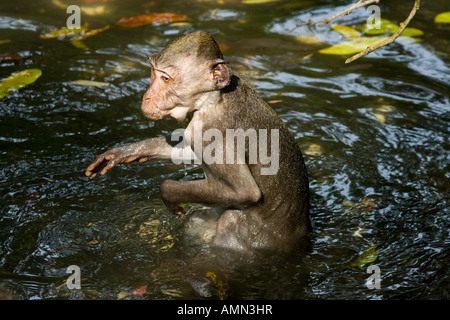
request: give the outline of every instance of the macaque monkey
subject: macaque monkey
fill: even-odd
[[[231,70],[214,39],[206,33],[195,32],[175,40],[159,53],[150,58],[151,70],[151,84],[143,97],[142,110],[145,116],[152,120],[158,120],[170,116],[181,122],[191,113],[192,118],[184,132],[175,133],[166,137],[154,138],[111,149],[102,154],[87,168],[86,175],[93,178],[99,173],[104,174],[118,164],[136,161],[144,162],[150,159],[168,159],[180,161],[201,161],[206,178],[192,181],[164,180],[160,187],[160,193],[163,201],[170,211],[183,217],[184,212],[179,203],[197,203],[226,209],[218,221],[213,242],[215,246],[246,252],[291,252],[302,246],[310,230],[309,209],[309,192],[307,172],[301,152],[293,136],[272,108],[259,96],[245,77]],[[269,171],[267,154],[278,163]],[[235,143],[232,149],[235,138],[246,143]]]

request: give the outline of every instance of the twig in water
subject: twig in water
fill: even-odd
[[[381,41],[371,46],[369,46],[363,51],[349,58],[345,61],[346,64],[350,63],[357,59],[370,53],[382,47],[395,41],[400,35],[401,34],[420,8],[420,0],[415,0],[414,6],[413,7],[409,15],[405,21],[401,23],[400,22],[400,27],[393,35],[388,38]]]
[[[354,10],[363,6],[379,2],[379,0],[359,0],[359,1],[348,8],[328,18],[317,21],[307,20],[309,21],[299,24],[298,24],[292,29],[288,32],[290,33],[292,32],[299,27],[306,25],[313,25],[317,24],[320,25],[324,25],[328,23],[337,18],[346,16]]]

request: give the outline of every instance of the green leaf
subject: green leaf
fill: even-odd
[[[92,86],[99,87],[108,86],[109,84],[110,83],[102,82],[87,80],[75,80],[71,82],[81,85],[88,86]]]
[[[39,78],[42,73],[41,69],[28,69],[21,71],[11,75],[0,83],[0,99],[4,98],[10,94],[12,90],[17,90],[25,86],[34,82]]]
[[[77,48],[84,50],[89,50],[89,49],[83,41],[84,40],[80,40],[75,38],[73,39],[72,40],[72,45],[76,47]]]
[[[62,28],[58,30],[45,34],[40,37],[43,39],[47,39],[63,37],[70,35],[76,34],[84,32],[88,30],[88,27],[84,26],[80,26],[82,27],[76,29],[74,28]]]
[[[359,31],[354,28],[348,26],[340,25],[331,25],[331,28],[338,32],[346,38],[349,39],[354,39],[361,38],[361,35]]]
[[[369,46],[373,45],[385,39],[385,37],[361,37],[361,38],[353,40],[340,43],[327,48],[318,51],[323,54],[338,55],[348,55],[358,53],[365,50]]]
[[[417,36],[421,36],[425,33],[421,30],[416,28],[410,28],[408,27],[404,29],[404,30],[401,34],[402,36],[413,37]]]
[[[357,258],[351,263],[351,266],[363,267],[364,265],[372,262],[378,257],[379,253],[376,249],[376,247],[374,246],[372,246],[364,252]]]
[[[450,23],[450,11],[448,12],[444,12],[437,15],[434,20],[435,23]]]
[[[399,29],[398,25],[393,23],[387,19],[381,18],[379,20],[379,24],[377,24],[371,29],[367,23],[358,28],[366,34],[371,35],[376,35],[388,33],[394,33]]]
[[[382,18],[380,20],[380,24],[375,26],[375,27],[376,28],[370,29],[368,24],[365,24],[359,27],[360,30],[369,35],[376,35],[388,33],[395,33],[399,28],[400,27],[396,24],[386,19]],[[425,33],[421,30],[416,28],[411,28],[407,27],[402,33],[403,36],[410,36],[408,37],[420,36],[424,34]]]

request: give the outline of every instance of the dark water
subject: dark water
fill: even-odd
[[[63,1],[17,1],[0,4],[0,42],[0,54],[19,54],[23,59],[0,63],[0,79],[27,68],[40,68],[44,73],[35,83],[19,90],[0,101],[0,284],[20,299],[118,299],[219,298],[224,288],[212,283],[205,273],[212,270],[230,286],[232,298],[311,299],[449,299],[450,155],[450,57],[450,25],[433,23],[434,15],[450,9],[447,1],[425,2],[411,26],[424,30],[421,43],[397,42],[349,65],[344,64],[345,57],[322,55],[317,50],[343,40],[327,26],[301,28],[288,35],[288,30],[304,19],[329,17],[352,1],[278,1],[265,4],[248,5],[237,1],[127,1],[101,1],[85,5],[92,10],[82,14],[82,22],[95,29],[114,23],[124,16],[158,12],[183,13],[193,18],[190,24],[147,26],[130,29],[115,27],[84,41],[89,51],[74,47],[69,39],[40,39],[41,35],[65,26],[68,15],[60,5]],[[250,266],[236,266],[228,271],[208,263],[209,246],[186,232],[186,225],[167,211],[159,197],[159,184],[165,179],[196,179],[202,177],[201,169],[174,165],[163,161],[117,167],[105,176],[89,179],[84,176],[85,169],[96,155],[112,147],[171,132],[179,126],[174,120],[149,121],[140,112],[140,101],[149,81],[149,68],[145,60],[177,36],[198,30],[210,32],[222,45],[234,69],[251,75],[259,92],[280,115],[295,136],[304,153],[310,178],[313,231],[311,248],[305,255],[287,262],[275,259]],[[398,23],[406,17],[411,1],[392,4],[383,1],[382,16]],[[69,290],[64,284],[70,264],[81,267],[81,290]],[[381,289],[367,289],[368,265],[379,266],[381,274]],[[338,22],[347,25],[364,23],[369,15],[362,8]],[[71,81],[79,79],[109,82],[107,87],[78,86]],[[315,35],[323,44],[310,44],[295,38]],[[354,262],[370,249],[369,263],[357,266]],[[205,210],[191,207],[192,217],[201,216]],[[133,294],[134,290],[146,285],[145,294]]]

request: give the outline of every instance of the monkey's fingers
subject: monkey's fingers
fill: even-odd
[[[100,174],[104,175],[108,171],[118,164],[125,163],[129,163],[135,161],[140,157],[138,156],[124,156],[120,155],[110,154],[111,155],[106,155],[104,158],[106,163],[105,164],[102,168],[100,172]]]
[[[177,205],[175,210],[175,214],[176,214],[181,218],[185,218],[183,217],[187,214],[186,213],[183,207],[182,207],[178,205]]]
[[[87,169],[86,174],[85,172],[86,176],[94,178],[92,177],[94,177],[108,165],[108,161],[103,159],[102,159],[98,161],[97,160],[92,163]]]
[[[108,162],[113,158],[113,155],[103,154],[99,156],[89,165],[85,174],[89,177],[94,177],[107,166]]]

